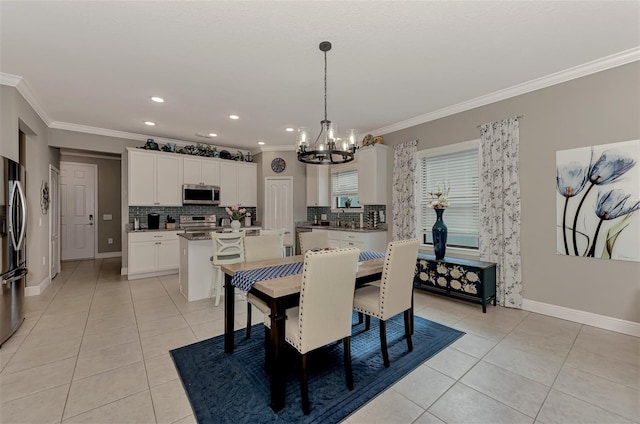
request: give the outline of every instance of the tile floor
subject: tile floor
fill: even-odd
[[[221,334],[223,330],[223,307],[216,308],[210,299],[189,303],[178,293],[177,275],[129,282],[119,275],[120,259],[64,262],[62,271],[43,295],[26,298],[27,317],[21,328],[0,350],[0,423],[194,423],[195,419],[168,352],[173,348]],[[492,307],[483,315],[480,306],[434,295],[419,293],[415,297],[416,314],[468,333],[349,417],[345,423],[638,423],[640,419],[640,339],[587,326],[518,310]],[[246,316],[237,314],[236,327],[243,327]],[[241,304],[237,312],[245,311]]]

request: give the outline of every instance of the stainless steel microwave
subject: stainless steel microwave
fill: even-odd
[[[196,204],[219,205],[220,201],[220,190],[218,186],[214,186],[190,184],[184,184],[183,187],[182,201],[183,205]]]

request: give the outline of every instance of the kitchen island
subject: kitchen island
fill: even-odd
[[[213,248],[210,232],[198,232],[194,233],[184,232],[178,233],[180,258],[179,265],[179,271],[180,293],[190,302],[210,297],[212,285],[213,271],[210,259],[213,253]],[[255,226],[250,227],[242,227],[246,232],[248,236],[258,234],[261,227]]]

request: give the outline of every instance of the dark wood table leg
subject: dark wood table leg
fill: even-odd
[[[231,284],[232,277],[229,275],[225,274],[225,297],[224,301],[225,306],[224,323],[225,332],[224,345],[224,351],[227,353],[232,353],[234,349],[234,313],[235,299],[234,288]]]
[[[286,317],[283,302],[273,299],[271,302],[271,329],[270,336],[271,338],[272,356],[271,389],[271,401],[270,406],[274,412],[280,411],[285,405],[286,376],[287,370],[284,359],[284,345],[285,323]]]

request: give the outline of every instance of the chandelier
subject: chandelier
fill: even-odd
[[[297,144],[297,152],[298,160],[307,164],[328,165],[345,163],[353,161],[357,145],[357,130],[353,129],[348,130],[345,138],[341,138],[337,136],[337,125],[327,119],[327,53],[332,47],[331,43],[327,41],[320,42],[319,48],[324,54],[324,120],[321,121],[321,130],[314,142],[310,143],[308,128],[302,127],[298,129]]]

